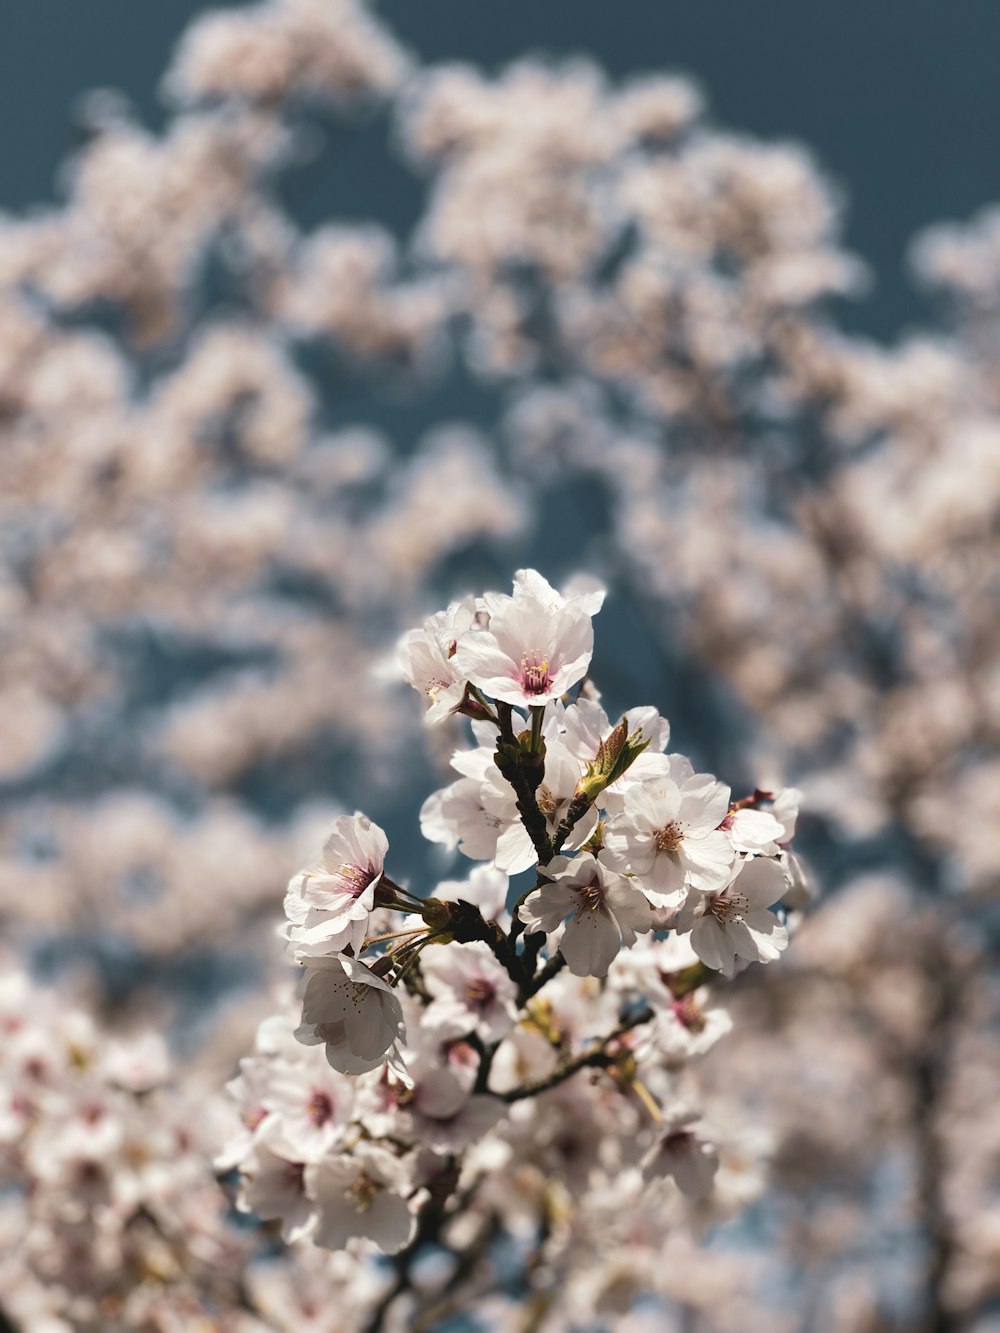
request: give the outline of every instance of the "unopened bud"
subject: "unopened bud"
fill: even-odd
[[[608,737],[600,741],[595,757],[588,765],[576,788],[576,794],[590,802],[594,801],[604,790],[624,774],[634,761],[649,745],[649,739],[643,739],[641,728],[629,736],[627,719],[623,717]]]

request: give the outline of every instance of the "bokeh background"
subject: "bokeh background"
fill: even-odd
[[[215,1099],[284,974],[275,928],[284,883],[336,812],[362,807],[388,829],[401,876],[424,891],[456,867],[419,839],[418,813],[461,733],[424,734],[412,702],[388,681],[394,638],[452,595],[505,584],[526,563],[557,581],[582,568],[609,583],[593,671],[610,711],[649,701],[672,720],[674,745],[739,789],[793,782],[806,793],[799,835],[818,892],[786,960],[732,988],[735,1033],[707,1063],[706,1081],[760,1137],[769,1173],[758,1197],[662,1281],[657,1318],[691,1329],[990,1329],[1000,1324],[1000,1143],[996,973],[1000,675],[996,631],[1000,442],[1000,221],[1000,166],[990,132],[1000,106],[1000,12],[987,0],[806,6],[785,1],[475,6],[454,0],[383,3],[373,28],[350,3],[229,6],[246,30],[191,28],[207,5],[8,0],[0,58],[0,385],[2,572],[0,910],[10,953],[46,991],[12,990],[6,1012],[42,1046],[65,1001],[86,1006],[93,1050],[137,1025],[168,1039],[174,1066],[160,1078],[179,1121],[187,1099]],[[46,1210],[65,1181],[20,1146],[10,1151],[3,1307],[14,1327],[146,1327],[114,1284],[147,1289],[148,1251],[100,1260]],[[178,1239],[156,1288],[166,1327],[218,1326],[258,1242],[207,1201],[193,1225],[205,1242],[195,1259]],[[238,1298],[269,1327],[301,1328],[302,1311],[250,1283]],[[569,1276],[563,1327],[624,1328],[643,1304],[579,1314]],[[210,1116],[189,1160],[203,1200],[214,1199]],[[271,1283],[301,1285],[291,1258]]]

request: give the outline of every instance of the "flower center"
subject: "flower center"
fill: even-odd
[[[312,1124],[318,1128],[327,1123],[333,1117],[333,1102],[328,1093],[322,1090],[314,1090],[308,1102],[307,1111],[308,1117]]]
[[[495,985],[489,980],[485,978],[475,978],[466,986],[466,1000],[470,1008],[482,1008],[494,999],[496,992]]]
[[[344,1193],[345,1200],[360,1214],[368,1210],[379,1191],[379,1187],[366,1173],[362,1171]]]
[[[727,889],[721,892],[706,895],[706,899],[704,909],[705,913],[714,915],[719,922],[724,925],[741,920],[749,905],[747,898],[743,894]]]
[[[680,823],[672,821],[655,833],[655,843],[659,851],[671,853],[677,851],[684,837],[684,833]]]
[[[604,890],[600,883],[596,881],[590,884],[577,886],[575,891],[580,904],[579,911],[595,911],[600,909],[604,902]]]
[[[342,888],[351,898],[358,899],[380,873],[369,865],[364,868],[346,863],[341,865],[338,872]]]
[[[544,783],[540,785],[536,794],[536,801],[539,809],[547,818],[551,818],[556,812],[558,808],[559,802],[557,798]]]
[[[529,650],[522,655],[521,670],[521,683],[525,693],[531,695],[538,695],[548,692],[551,687],[552,680],[549,669],[549,661],[537,650]]]

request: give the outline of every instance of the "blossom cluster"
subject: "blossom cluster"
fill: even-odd
[[[7,956],[0,985],[0,1128],[4,1189],[0,1213],[0,1318],[5,1326],[48,1333],[211,1326],[255,1333],[262,1325],[240,1313],[239,1272],[257,1247],[253,1235],[232,1228],[222,1194],[210,1166],[212,1145],[228,1120],[209,1080],[180,1089],[172,1085],[174,1069],[161,1036],[150,1029],[117,1035],[84,1007],[36,984]],[[219,1310],[229,1311],[226,1324],[207,1324]]]
[[[336,819],[318,859],[290,879],[282,933],[302,971],[300,1021],[295,1028],[287,1005],[261,1028],[256,1049],[231,1087],[246,1127],[224,1157],[241,1171],[240,1207],[280,1221],[283,1237],[362,1255],[371,1247],[402,1258],[385,1308],[406,1291],[411,1262],[428,1241],[464,1227],[487,1206],[514,1233],[526,1190],[556,1189],[598,1211],[611,1180],[621,1198],[659,1200],[665,1219],[724,1214],[740,1192],[726,1183],[725,1158],[740,1149],[708,1127],[685,1069],[731,1027],[711,984],[755,962],[772,962],[787,945],[787,912],[802,901],[804,876],[790,849],[798,802],[794,789],[734,800],[728,787],[666,749],[670,727],[651,707],[634,708],[612,725],[589,678],[595,616],[604,590],[582,579],[560,593],[534,570],[520,570],[511,596],[493,593],[453,604],[404,637],[398,650],[402,674],[426,700],[430,724],[456,713],[468,717],[477,747],[456,752],[459,781],[429,797],[420,816],[423,832],[480,862],[465,881],[446,881],[422,899],[395,878],[387,835],[363,813]],[[530,870],[532,881],[518,897],[510,878]],[[512,1172],[532,1183],[511,1190]]]

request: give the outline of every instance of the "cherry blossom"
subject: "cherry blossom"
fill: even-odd
[[[647,1180],[669,1175],[688,1199],[699,1200],[710,1192],[719,1164],[719,1159],[714,1146],[688,1127],[701,1119],[697,1110],[681,1106],[674,1109],[666,1116],[656,1141],[643,1158],[642,1169]]]
[[[780,900],[787,887],[784,871],[776,860],[754,857],[740,862],[729,883],[717,890],[691,889],[676,918],[677,930],[691,930],[691,943],[699,958],[710,967],[717,968],[727,976],[733,975],[738,960],[768,962],[777,958],[788,942],[787,930],[769,908]]]
[[[374,907],[375,893],[381,879],[388,842],[384,831],[362,814],[337,818],[323,848],[323,859],[319,865],[302,870],[290,880],[285,899],[285,912],[288,919],[287,938],[300,951],[328,953],[350,948],[357,954],[365,937],[369,918]]]
[[[323,1043],[327,1060],[334,1069],[346,1074],[358,1074],[380,1066],[404,1036],[402,1009],[390,985],[361,961],[342,955],[329,957],[308,957],[301,1024],[295,1033],[299,1040],[312,1045]]]
[[[339,1249],[355,1238],[371,1240],[383,1253],[394,1253],[403,1248],[414,1232],[415,1220],[403,1194],[408,1182],[406,1167],[396,1156],[380,1147],[360,1142],[347,1154],[330,1155],[307,1165],[305,1172],[305,1186],[318,1211],[315,1241],[326,1248]]]
[[[634,942],[636,933],[650,930],[652,913],[642,894],[608,866],[603,853],[596,855],[584,852],[572,859],[560,856],[540,869],[547,882],[529,894],[521,909],[527,930],[540,930],[550,934],[566,921],[559,947],[574,975],[605,976],[611,963],[622,947],[628,947]]]
[[[516,987],[484,942],[474,941],[444,949],[430,949],[423,955],[422,972],[432,1000],[424,1015],[424,1022],[430,1026],[443,1028],[456,1037],[473,1032],[484,1042],[498,1042],[511,1028],[517,1019]]]
[[[596,599],[595,593],[560,603],[535,585],[522,583],[512,597],[493,596],[488,605],[490,629],[461,639],[456,650],[456,668],[488,696],[516,706],[540,706],[561,696],[586,675],[593,649],[592,609]]]
[[[476,609],[470,602],[454,602],[447,609],[427,619],[421,629],[411,631],[403,637],[398,648],[398,660],[404,679],[430,701],[424,720],[428,725],[441,722],[461,703],[465,688],[465,678],[456,667],[457,644],[475,623]]]
[[[706,775],[693,775],[680,783],[669,778],[648,780],[629,787],[622,798],[622,814],[610,822],[604,837],[609,864],[619,871],[631,871],[653,905],[660,907],[678,907],[686,885],[707,890],[727,882],[735,856],[731,840],[720,828],[728,810],[730,789]]]

